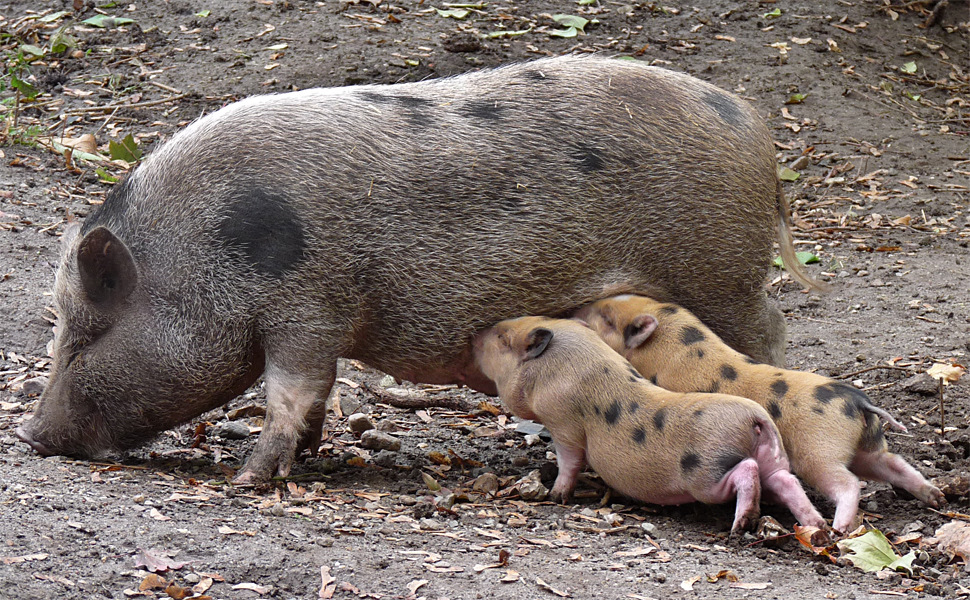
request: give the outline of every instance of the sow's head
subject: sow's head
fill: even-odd
[[[146,228],[127,225],[122,220],[99,218],[96,212],[83,227],[72,225],[64,235],[61,261],[56,275],[54,296],[57,315],[51,379],[32,418],[17,429],[17,436],[43,455],[63,454],[89,458],[142,443],[150,437],[227,402],[250,386],[262,370],[262,359],[248,324],[232,317],[227,300],[213,301],[214,293],[200,289],[199,271],[204,271],[193,248],[176,249]],[[128,202],[126,189],[115,189],[100,211],[110,213],[109,203]],[[115,231],[124,231],[131,243],[125,243]]]

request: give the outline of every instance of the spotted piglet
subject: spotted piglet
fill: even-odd
[[[930,506],[936,507],[945,502],[943,494],[902,458],[888,451],[880,417],[898,429],[906,429],[883,409],[875,407],[864,393],[851,386],[817,374],[787,370],[755,362],[726,345],[685,308],[638,296],[618,296],[597,302],[580,310],[576,316],[584,320],[614,349],[630,360],[639,372],[664,388],[680,392],[720,392],[753,399],[767,409],[779,429],[794,472],[837,504],[833,528],[847,533],[856,521],[860,492],[859,477],[886,482],[906,490]]]
[[[559,471],[552,493],[554,500],[569,501],[578,475],[588,461],[608,485],[627,496],[655,504],[680,504],[689,502],[724,503],[736,497],[737,502],[732,531],[748,528],[759,515],[761,491],[787,505],[802,524],[820,525],[825,523],[790,470],[777,430],[766,411],[751,400],[723,395],[675,393],[653,385],[598,337],[594,331],[578,321],[527,317],[503,321],[475,337],[475,363],[495,384],[504,403],[516,416],[541,422],[549,429],[556,447]]]

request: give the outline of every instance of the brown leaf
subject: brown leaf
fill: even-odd
[[[141,591],[156,589],[163,589],[167,587],[168,583],[166,579],[154,573],[149,573],[139,585],[138,590]]]
[[[187,562],[172,560],[164,551],[156,549],[140,549],[136,555],[135,567],[143,567],[147,570],[154,573],[163,572],[170,570],[176,570],[181,568],[187,564]]]
[[[499,581],[502,583],[509,583],[519,581],[520,577],[518,572],[508,568],[504,577]]]
[[[693,591],[693,587],[702,577],[699,575],[683,581],[682,581],[680,585],[681,589],[688,591]]]
[[[408,584],[407,587],[411,596],[415,596],[417,590],[428,583],[428,580],[414,580]]]
[[[321,577],[322,583],[318,595],[319,598],[324,600],[332,598],[336,588],[335,578],[330,575],[330,568],[325,566],[321,566]]]
[[[936,379],[943,382],[943,386],[959,380],[965,372],[965,368],[957,364],[949,364],[935,363],[927,370],[927,374]]]
[[[560,590],[554,588],[543,580],[537,576],[536,582],[539,587],[556,595],[560,597],[572,597],[568,592]]]
[[[211,577],[203,577],[199,582],[192,587],[192,592],[195,594],[204,594],[212,586],[214,582]]]
[[[41,553],[32,554],[12,557],[0,557],[0,564],[8,565],[39,560],[43,560],[49,557],[49,554]]]
[[[191,590],[182,587],[172,583],[165,588],[165,592],[167,595],[175,600],[183,600],[192,594]]]
[[[935,534],[940,549],[945,552],[951,557],[959,556],[964,562],[964,566],[967,571],[970,571],[970,523],[955,520],[942,526]]]

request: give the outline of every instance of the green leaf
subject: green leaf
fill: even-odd
[[[874,572],[887,568],[912,574],[912,562],[915,557],[915,553],[911,551],[905,556],[901,557],[897,555],[883,533],[874,529],[861,536],[841,541],[837,543],[838,548],[844,553],[843,557],[856,567],[865,571]]]
[[[36,57],[40,57],[44,56],[45,52],[43,49],[37,46],[28,44],[23,44],[19,47],[21,51]]]
[[[202,10],[194,14],[198,17],[200,18],[204,18],[208,17],[211,13],[211,11],[207,9],[206,10]]]
[[[503,30],[487,33],[488,38],[515,37],[531,32],[532,28],[524,30]]]
[[[582,17],[573,15],[562,14],[552,15],[553,20],[565,27],[570,28],[574,28],[581,32],[585,33],[584,28],[590,21]],[[573,36],[563,36],[566,37],[575,37]]]
[[[101,167],[96,167],[95,172],[101,181],[109,183],[116,183],[119,179],[119,178],[108,173],[105,169]]]
[[[64,52],[77,46],[77,41],[74,37],[67,34],[64,30],[66,28],[62,28],[50,37],[50,49],[52,53],[59,54]]]
[[[578,5],[582,6],[586,6],[595,4],[598,0],[577,0]]]
[[[22,95],[29,99],[35,98],[41,91],[31,84],[15,76],[11,75],[11,86],[20,91]]]
[[[421,474],[425,484],[431,492],[439,492],[442,488],[441,486],[433,477],[422,471]]]
[[[457,20],[461,20],[465,18],[471,12],[468,10],[458,8],[442,10],[443,9],[434,8],[439,16],[445,18],[453,18]]]
[[[93,17],[83,20],[82,23],[100,28],[109,28],[122,26],[127,24],[134,23],[133,19],[121,17],[113,17],[106,15],[98,14]]]
[[[819,258],[811,252],[803,251],[801,252],[796,252],[796,257],[800,264],[804,265],[817,263],[821,262]],[[781,257],[776,257],[773,261],[774,267],[783,268],[784,264]]]
[[[476,9],[480,10],[487,7],[487,3],[483,2],[477,3],[444,3],[444,7],[445,6],[449,8],[461,8]]]
[[[884,91],[891,93],[893,90],[893,85],[891,82],[887,81],[882,81],[879,87]]]
[[[619,56],[615,56],[612,58],[619,60],[635,61],[639,60],[636,57],[628,55],[623,55]]]
[[[68,11],[59,11],[40,18],[38,21],[44,23],[50,23],[55,21],[69,14]]]
[[[920,94],[915,94],[907,91],[903,94],[911,100],[919,102],[918,101],[920,100],[921,96]]]
[[[571,38],[578,36],[578,30],[574,27],[570,27],[566,29],[549,31],[549,35],[554,37]]]
[[[797,172],[783,165],[779,165],[777,171],[778,169],[778,176],[782,181],[791,182],[797,181],[800,177],[800,173]]]
[[[902,72],[910,74],[916,73],[917,69],[917,65],[914,61],[910,61],[901,66],[900,69]]]
[[[138,161],[142,156],[142,152],[137,143],[133,138],[132,134],[128,134],[120,143],[113,140],[109,142],[109,155],[112,160],[122,160],[128,163],[133,163]]]
[[[763,18],[775,18],[780,17],[782,13],[780,8],[777,8],[767,13],[763,14]]]
[[[797,104],[801,104],[808,95],[807,93],[794,93],[796,94],[791,94],[785,102],[786,105]]]

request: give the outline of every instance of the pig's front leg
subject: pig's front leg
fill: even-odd
[[[577,480],[578,474],[584,469],[586,464],[584,448],[569,447],[555,440],[555,446],[557,455],[558,473],[554,486],[550,493],[550,499],[559,503],[569,503]]]
[[[272,364],[268,365],[264,374],[267,392],[267,414],[263,430],[260,435],[253,453],[233,482],[238,485],[254,484],[264,482],[277,475],[284,476],[289,474],[300,440],[310,420],[310,437],[318,435],[322,428],[326,407],[325,402],[335,380],[336,363],[324,369],[323,377],[311,378],[291,374]]]

